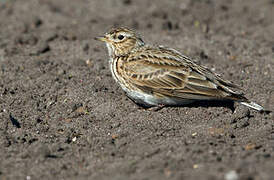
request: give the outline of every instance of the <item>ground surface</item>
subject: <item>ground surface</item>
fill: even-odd
[[[237,104],[234,114],[228,107],[198,107],[165,108],[157,112],[145,111],[128,100],[122,91],[112,78],[108,68],[107,53],[104,44],[93,40],[95,36],[103,34],[109,27],[124,25],[135,29],[143,36],[145,41],[154,44],[163,44],[174,48],[196,59],[200,63],[207,66],[227,79],[243,87],[247,97],[273,111],[274,97],[274,2],[270,0],[246,0],[240,1],[198,0],[174,1],[156,0],[152,1],[114,0],[91,1],[83,0],[27,0],[0,0],[0,157],[0,179],[168,179],[242,179],[251,180],[274,179],[274,121],[273,113],[259,113]]]

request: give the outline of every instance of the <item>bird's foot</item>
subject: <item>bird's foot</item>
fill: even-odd
[[[159,105],[148,108],[145,110],[157,112],[158,111],[165,107],[165,105],[163,104],[159,104]]]

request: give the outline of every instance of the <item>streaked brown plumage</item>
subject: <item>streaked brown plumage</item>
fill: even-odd
[[[253,102],[251,102],[240,93],[234,90],[240,90],[237,86],[228,81],[224,80],[208,69],[195,63],[189,58],[185,56],[173,49],[160,46],[156,47],[145,44],[141,38],[133,31],[126,28],[115,28],[110,31],[101,37],[97,37],[96,39],[106,42],[110,58],[110,67],[113,77],[121,86],[128,96],[138,104],[149,107],[166,105],[170,106],[183,105],[191,103],[197,100],[229,100],[236,101],[259,111],[263,111],[263,107]]]

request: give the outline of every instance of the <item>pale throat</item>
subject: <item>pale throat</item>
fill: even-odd
[[[114,57],[114,48],[111,44],[107,43],[106,44],[108,51],[109,56],[112,58]]]

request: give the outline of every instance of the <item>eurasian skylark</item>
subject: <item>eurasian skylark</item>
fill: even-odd
[[[207,68],[199,65],[194,62],[188,57],[173,49],[161,46],[158,47],[145,44],[141,37],[131,30],[126,28],[113,28],[103,36],[94,39],[105,42],[110,56],[109,63],[113,78],[115,79],[126,93],[128,97],[134,101],[137,104],[147,107],[160,106],[179,106],[186,105],[199,100],[228,100],[235,101],[259,111],[263,111],[263,107],[255,103],[250,101],[241,93],[234,91],[239,89],[237,86],[228,81],[224,80],[219,76],[214,73]]]

